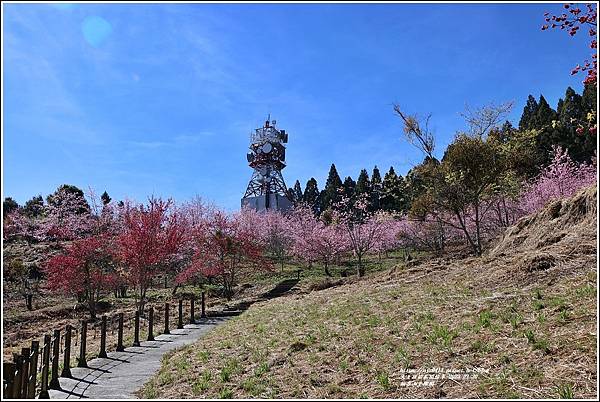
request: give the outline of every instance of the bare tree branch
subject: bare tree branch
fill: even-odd
[[[415,115],[409,115],[403,112],[398,104],[394,104],[394,112],[404,121],[404,133],[407,140],[410,144],[416,147],[432,159],[435,146],[435,143],[433,134],[429,129],[429,121],[432,115],[428,115],[425,119],[420,119]]]
[[[467,105],[465,107],[465,111],[460,115],[464,118],[468,125],[470,134],[474,136],[483,137],[490,133],[488,132],[497,127],[504,118],[509,114],[513,106],[513,101],[509,101],[498,105],[491,103],[480,108],[472,109]]]

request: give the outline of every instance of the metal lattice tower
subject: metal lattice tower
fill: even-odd
[[[247,155],[249,166],[254,170],[245,193],[241,201],[241,205],[259,210],[271,209],[283,211],[293,207],[281,171],[285,166],[285,145],[289,139],[285,130],[278,130],[275,126],[277,122],[269,117],[263,127],[257,128],[250,135],[250,151]]]

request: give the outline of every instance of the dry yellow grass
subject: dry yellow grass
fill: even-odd
[[[242,398],[262,397],[293,398],[388,398],[443,397],[468,398],[491,397],[554,398],[563,397],[592,398],[597,395],[597,352],[596,189],[592,188],[565,202],[551,205],[536,216],[526,218],[510,229],[494,250],[484,257],[463,259],[441,258],[422,262],[409,268],[399,266],[389,271],[327,289],[296,294],[251,306],[247,312],[219,327],[195,344],[166,356],[161,370],[140,390],[140,396],[148,398]],[[469,380],[444,379],[429,387],[402,386],[402,369],[427,369],[431,368],[456,370],[481,369],[486,371]]]

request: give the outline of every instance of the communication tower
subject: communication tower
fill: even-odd
[[[276,120],[271,121],[270,114],[263,127],[254,130],[250,135],[250,150],[247,154],[247,160],[250,167],[254,170],[246,191],[241,201],[242,207],[248,207],[258,210],[274,210],[285,211],[291,208],[293,204],[291,200],[281,172],[285,167],[285,145],[288,141],[288,134],[283,130],[276,129]]]

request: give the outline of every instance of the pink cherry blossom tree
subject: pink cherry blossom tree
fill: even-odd
[[[136,288],[136,296],[138,303],[138,310],[143,314],[146,298],[146,293],[157,274],[168,267],[177,258],[181,246],[185,241],[187,232],[185,219],[173,207],[173,201],[151,198],[148,205],[126,206],[123,217],[124,221],[123,229],[116,240],[115,256],[123,269],[129,283]]]
[[[331,263],[337,258],[348,251],[350,247],[349,242],[345,228],[341,223],[338,216],[333,216],[329,224],[325,223],[322,219],[316,218],[310,208],[306,206],[297,206],[289,218],[290,226],[293,239],[293,244],[292,248],[295,255],[310,264],[314,262],[319,262],[323,264],[325,273],[328,277],[332,275],[329,269]]]
[[[44,216],[41,222],[40,228],[41,234],[45,239],[57,241],[71,240],[85,237],[91,233],[95,225],[94,219],[91,213],[89,205],[84,197],[61,188],[51,196],[51,197],[44,209]]]
[[[573,161],[568,154],[568,152],[559,147],[555,147],[552,162],[536,178],[532,183],[525,184],[523,193],[521,197],[522,207],[525,213],[533,213],[544,207],[549,201],[569,197],[576,193],[579,189],[596,183],[597,176],[595,164],[578,163]]]
[[[386,212],[380,211],[373,213],[369,212],[369,202],[366,195],[362,195],[357,198],[353,204],[345,197],[340,201],[337,210],[342,211],[339,218],[346,231],[350,248],[357,259],[357,273],[360,278],[366,274],[363,263],[363,259],[366,254],[375,250],[383,237],[386,229],[386,224],[389,220],[389,216]]]
[[[47,279],[46,285],[50,290],[62,293],[66,295],[77,295],[81,300],[85,300],[89,312],[92,319],[96,318],[97,304],[103,290],[107,289],[110,283],[112,275],[110,249],[110,242],[106,237],[98,236],[92,236],[86,238],[73,241],[66,249],[64,254],[57,255],[49,259],[44,268]]]
[[[243,211],[235,214],[228,214],[217,210],[210,214],[202,225],[197,225],[191,233],[194,252],[190,266],[178,275],[177,280],[180,284],[201,277],[211,279],[215,278],[221,282],[226,297],[229,301],[233,295],[236,282],[242,275],[262,270],[270,270],[270,265],[263,257],[264,245],[257,232],[257,227],[251,224],[251,218],[254,218]]]
[[[263,239],[265,246],[265,251],[272,256],[275,260],[279,262],[282,272],[284,267],[284,263],[291,250],[294,239],[291,229],[290,223],[286,216],[280,212],[276,211],[265,211],[258,216],[257,222],[260,234]]]

